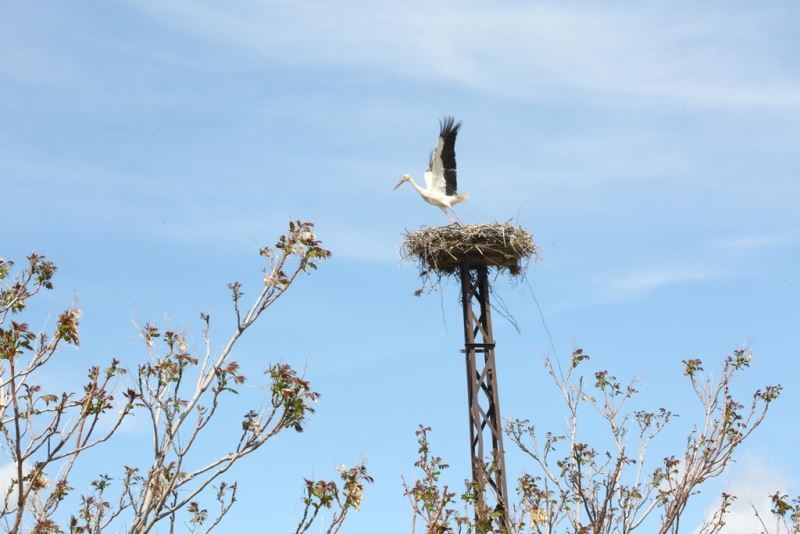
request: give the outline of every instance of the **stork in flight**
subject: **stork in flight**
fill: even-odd
[[[427,169],[423,176],[427,187],[423,188],[408,174],[404,175],[393,189],[397,190],[404,182],[409,182],[426,202],[440,208],[452,220],[459,221],[451,207],[458,203],[469,199],[469,193],[457,194],[456,160],[454,146],[461,122],[455,122],[453,117],[444,117],[440,122],[440,132],[437,144],[431,155]]]

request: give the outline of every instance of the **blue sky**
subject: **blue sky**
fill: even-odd
[[[677,452],[696,411],[680,373],[680,360],[700,356],[712,367],[733,349],[749,343],[757,357],[741,384],[743,395],[767,383],[782,383],[786,391],[760,431],[743,448],[731,475],[710,484],[689,512],[696,521],[722,488],[799,487],[800,469],[792,447],[800,440],[794,409],[800,402],[800,366],[797,362],[800,168],[800,43],[795,36],[799,9],[794,2],[677,4],[508,2],[501,6],[474,2],[191,2],[144,0],[116,3],[5,3],[0,10],[0,173],[4,227],[0,256],[19,259],[33,250],[47,255],[60,266],[56,292],[41,299],[39,313],[54,312],[75,298],[84,312],[81,349],[65,353],[50,379],[67,381],[99,358],[118,357],[133,368],[144,356],[132,322],[165,321],[199,339],[198,312],[220,317],[216,340],[221,344],[230,323],[226,282],[259,283],[258,247],[275,239],[290,218],[312,219],[334,256],[316,275],[302,281],[245,341],[236,358],[255,376],[270,361],[284,360],[302,369],[323,396],[318,413],[304,435],[284,435],[235,473],[243,489],[225,530],[233,532],[267,518],[273,532],[286,532],[297,515],[303,476],[333,477],[335,465],[366,459],[376,481],[346,532],[406,532],[410,520],[399,477],[411,477],[417,423],[431,425],[434,448],[451,462],[453,485],[464,479],[468,468],[466,401],[456,287],[445,283],[441,293],[415,299],[416,270],[398,259],[403,231],[448,222],[410,189],[390,190],[404,172],[420,177],[444,113],[464,121],[457,145],[460,188],[473,196],[456,210],[466,223],[514,220],[533,233],[542,253],[527,275],[553,338],[552,348],[527,284],[496,283],[522,332],[495,318],[503,416],[529,418],[554,431],[564,427],[563,414],[551,408],[559,399],[544,375],[542,355],[566,356],[576,344],[593,356],[589,366],[642,380],[641,407],[668,406],[683,415],[659,446]],[[135,424],[125,429],[122,449],[133,454],[146,433]],[[525,469],[522,459],[510,458],[510,471]]]

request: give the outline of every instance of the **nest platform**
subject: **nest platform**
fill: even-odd
[[[433,228],[424,226],[417,231],[407,232],[400,252],[404,259],[418,261],[423,271],[432,270],[441,275],[454,274],[460,267],[481,265],[506,270],[512,275],[519,275],[527,261],[536,255],[536,247],[530,233],[523,229],[507,223],[463,225],[457,223],[446,226]]]

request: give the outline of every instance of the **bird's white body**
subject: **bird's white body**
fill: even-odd
[[[450,217],[458,220],[452,210],[452,206],[458,203],[469,199],[469,193],[457,194],[456,173],[456,164],[454,146],[460,123],[454,123],[453,117],[446,117],[440,123],[440,135],[436,146],[430,158],[428,167],[424,175],[425,187],[420,186],[409,174],[404,175],[394,188],[396,189],[406,182],[410,183],[427,203],[440,208]]]
[[[403,179],[412,185],[426,202],[441,209],[447,213],[447,209],[451,209],[453,205],[469,199],[469,193],[464,193],[453,195],[447,195],[445,191],[444,187],[431,187],[430,185],[433,181],[433,176],[430,171],[426,171],[424,177],[426,184],[425,188],[421,187],[410,175],[404,175]]]

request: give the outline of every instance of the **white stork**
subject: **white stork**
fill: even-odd
[[[461,122],[456,123],[453,117],[444,117],[440,122],[440,132],[437,144],[430,157],[428,167],[423,176],[427,187],[423,188],[408,174],[404,175],[393,189],[397,190],[403,183],[408,182],[412,185],[426,202],[440,208],[453,220],[459,221],[451,207],[458,203],[469,199],[469,193],[457,194],[456,160],[454,146]]]

